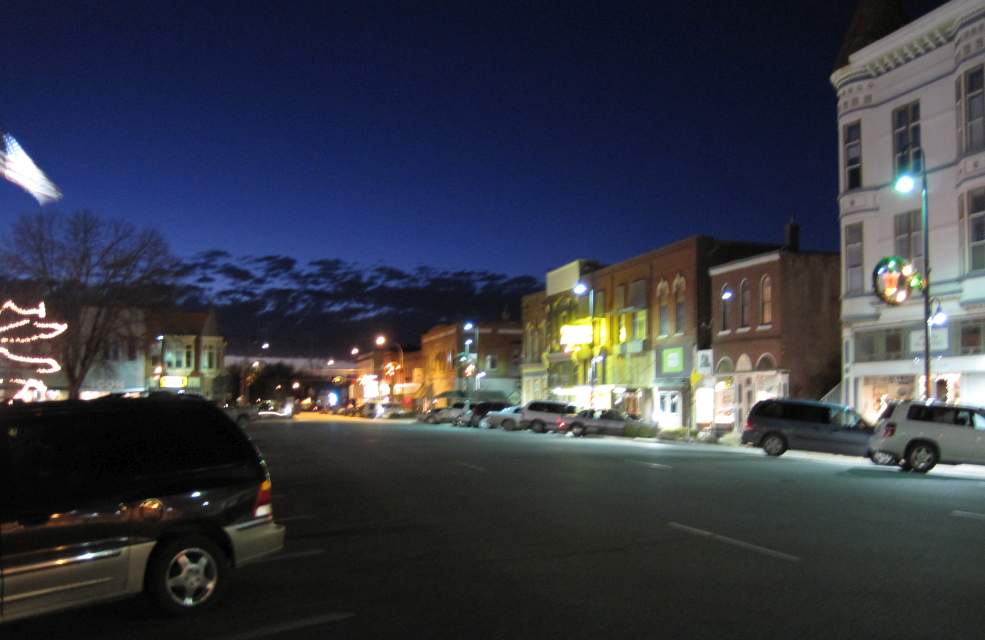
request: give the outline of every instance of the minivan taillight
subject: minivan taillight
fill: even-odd
[[[266,478],[260,485],[258,490],[253,508],[253,518],[260,518],[272,516],[272,485],[270,479]]]
[[[751,420],[751,418],[747,418],[747,419],[744,425],[744,431],[751,431],[755,428]]]
[[[887,422],[884,426],[882,436],[885,438],[893,437],[895,434],[897,426],[894,422]]]

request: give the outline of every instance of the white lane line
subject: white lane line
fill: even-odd
[[[950,513],[951,516],[976,520],[985,520],[985,514],[963,511],[959,510],[955,510]]]
[[[798,562],[800,558],[795,556],[763,547],[701,529],[696,528],[674,522],[668,522],[668,527],[702,537],[706,537],[765,555],[790,562]]]
[[[672,466],[659,463],[637,460],[627,459],[626,461],[628,462],[645,465],[657,469],[663,469],[670,470],[674,468]]]
[[[320,555],[324,553],[324,549],[311,549],[307,550],[289,553],[282,553],[268,556],[252,562],[249,564],[255,564],[285,560],[289,560]]]
[[[220,640],[253,640],[287,632],[343,620],[354,616],[356,614],[344,612],[337,612],[299,620],[288,623],[263,627],[239,634],[224,637]]]
[[[485,468],[480,466],[464,462],[451,462],[450,464],[467,468],[483,473],[487,471]]]
[[[276,522],[280,523],[304,520],[309,520],[314,517],[310,515],[297,515],[295,516],[291,516],[280,518],[275,518]]]

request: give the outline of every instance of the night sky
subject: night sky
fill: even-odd
[[[422,3],[4,2],[0,125],[12,133],[66,195],[60,210],[84,208],[160,228],[179,257],[215,247],[239,254],[285,254],[304,260],[328,257],[409,268],[420,264],[541,275],[548,269],[578,257],[616,262],[690,234],[703,233],[734,239],[781,241],[783,223],[796,215],[807,248],[838,249],[835,102],[828,79],[855,1],[695,1],[641,3],[457,3],[457,9]],[[5,224],[37,204],[17,187],[0,185],[0,214]],[[917,15],[938,2],[912,2]]]

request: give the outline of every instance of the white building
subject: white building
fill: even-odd
[[[919,186],[909,195],[901,195],[892,188],[896,175],[918,169],[924,157],[928,174],[929,214],[930,293],[948,315],[947,325],[931,330],[933,395],[941,399],[985,404],[985,97],[982,72],[985,61],[985,2],[981,0],[954,0],[908,24],[900,15],[898,2],[861,2],[837,67],[830,79],[837,93],[839,144],[839,201],[842,247],[843,399],[871,418],[885,399],[923,395],[923,308],[920,294],[896,308],[883,303],[872,293],[872,272],[880,258],[897,254],[909,259],[924,273]]]

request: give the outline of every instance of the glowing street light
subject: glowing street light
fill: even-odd
[[[903,174],[895,181],[894,188],[897,192],[905,194],[912,192],[916,185],[914,178],[908,174]]]
[[[350,352],[351,355],[356,356],[359,352],[359,351],[358,347],[353,347]]]
[[[293,390],[296,390],[300,388],[300,384],[298,381],[294,381],[296,382],[293,382],[292,387]]]
[[[729,300],[733,297],[733,293],[731,289],[727,288],[722,292],[721,297],[722,301],[727,301]]]
[[[269,342],[265,342],[261,344],[261,349],[265,350],[269,349],[270,345]]]
[[[327,366],[332,366],[335,364],[335,360],[333,359],[329,359],[327,362]]]
[[[588,290],[588,286],[582,282],[578,282],[572,289],[573,293],[578,296],[584,295]]]
[[[375,340],[375,344],[379,346],[383,346],[386,342],[386,337],[382,335],[378,335]]]
[[[465,331],[472,331],[474,327],[473,323],[471,322],[466,322],[463,327]]]

